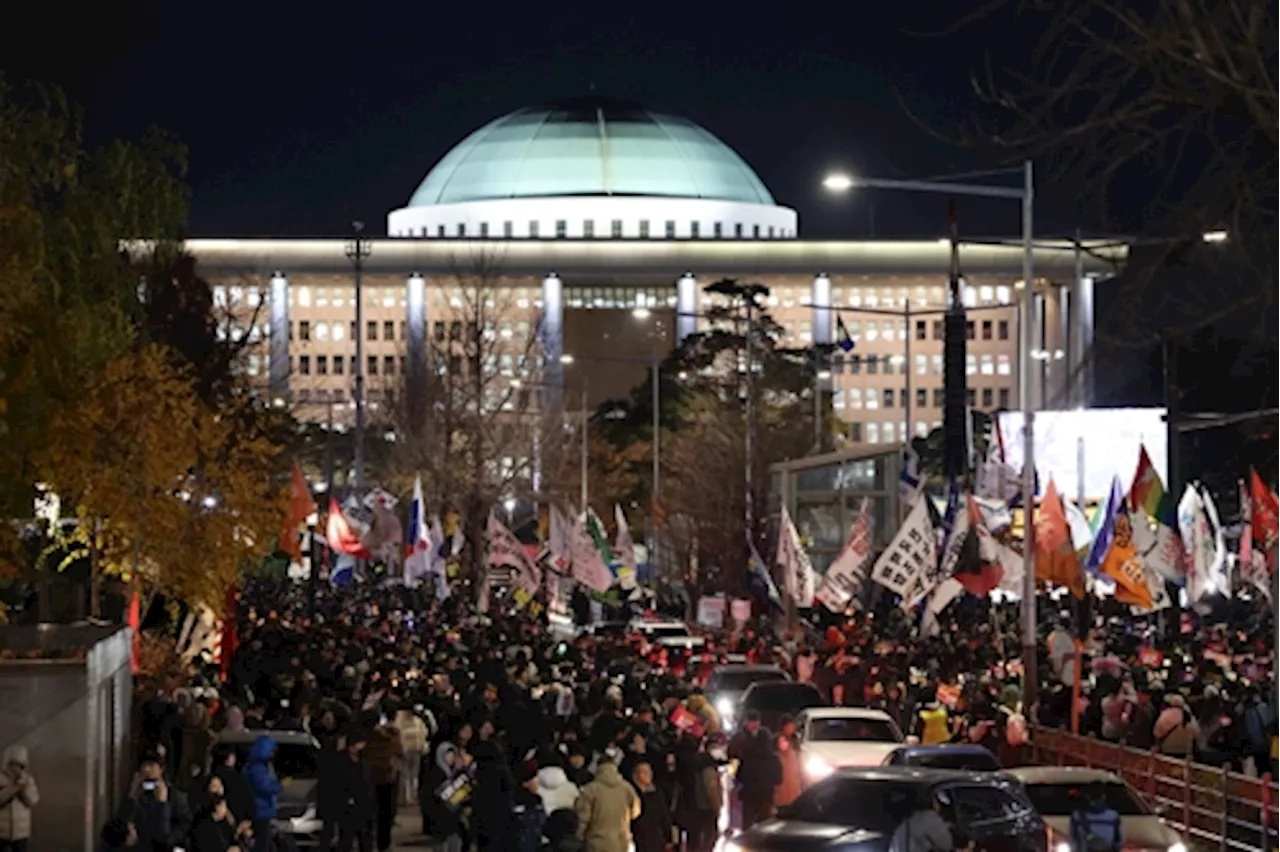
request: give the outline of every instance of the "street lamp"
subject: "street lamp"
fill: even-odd
[[[352,223],[353,236],[347,241],[345,248],[346,255],[353,265],[353,276],[355,303],[355,371],[354,382],[355,436],[354,459],[356,492],[362,494],[364,489],[364,471],[365,390],[364,335],[362,284],[363,263],[370,253],[370,241],[363,236],[364,222],[357,221]]]
[[[573,355],[566,353],[567,354],[562,354],[559,358],[560,363],[563,365],[572,365],[575,360]]]
[[[857,177],[842,173],[828,174],[822,185],[832,192],[844,192],[854,188],[883,189],[1018,200],[1022,209],[1023,283],[1020,311],[1019,394],[1023,417],[1024,439],[1024,464],[1022,482],[1024,510],[1023,598],[1021,615],[1024,674],[1024,697],[1029,707],[1036,698],[1036,584],[1034,554],[1035,479],[1034,442],[1034,413],[1030,399],[1031,343],[1034,291],[1033,230],[1034,183],[1032,162],[1028,159],[1020,170],[1023,180],[1021,188],[963,183],[942,180],[924,181]]]

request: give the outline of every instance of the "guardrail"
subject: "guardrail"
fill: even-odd
[[[1277,850],[1278,786],[1269,773],[1260,778],[1168,756],[1058,730],[1036,727],[1031,736],[1032,761],[1042,765],[1083,766],[1115,772],[1146,797],[1148,802],[1159,809],[1166,820],[1196,842],[1244,852]]]

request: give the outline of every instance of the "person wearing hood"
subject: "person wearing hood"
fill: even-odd
[[[463,847],[461,836],[462,827],[458,812],[465,801],[445,801],[440,794],[452,782],[466,771],[463,754],[454,743],[446,741],[438,744],[430,760],[424,760],[418,792],[423,834],[443,842],[445,852],[459,852]]]
[[[577,837],[585,843],[586,852],[627,852],[631,842],[631,821],[640,816],[642,803],[633,788],[622,777],[613,759],[601,760],[594,780],[581,789],[575,807],[579,820]]]
[[[431,734],[424,720],[410,708],[403,707],[397,710],[394,720],[394,727],[399,731],[401,751],[400,782],[400,803],[404,805],[418,801],[418,784],[421,764],[428,747],[428,740]]]
[[[545,811],[549,815],[564,809],[572,810],[579,794],[579,788],[568,777],[563,767],[556,763],[550,763],[539,768],[537,772],[538,794],[542,801]]]
[[[29,757],[27,747],[20,745],[11,745],[5,750],[0,767],[0,850],[7,852],[26,852],[32,833],[32,810],[39,801],[39,794],[35,780],[29,771]]]
[[[228,733],[245,733],[247,730],[244,712],[240,707],[232,705],[227,710],[224,731]]]
[[[263,735],[255,739],[250,749],[248,761],[244,769],[244,774],[253,796],[254,812],[252,816],[255,852],[270,852],[272,841],[272,821],[276,818],[278,797],[283,788],[277,776],[272,762],[277,749],[276,741],[271,736]]]

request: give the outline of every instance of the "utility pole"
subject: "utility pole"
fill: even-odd
[[[581,510],[585,518],[589,508],[589,431],[588,382],[584,373],[581,394],[581,474],[580,490]]]
[[[745,301],[746,328],[744,337],[745,385],[745,423],[744,508],[745,533],[748,543],[754,546],[753,467],[754,445],[754,388],[753,371],[755,288],[749,285],[743,288],[743,297]]]
[[[354,446],[355,490],[358,495],[363,495],[365,483],[365,462],[364,449],[365,427],[365,381],[364,332],[362,285],[363,261],[370,255],[370,243],[363,235],[364,223],[357,220],[352,223],[353,237],[347,241],[346,254],[353,264],[353,276],[355,303],[355,359],[354,382],[355,422]]]
[[[955,203],[952,199],[948,208],[951,254],[949,285],[949,301],[944,320],[944,473],[948,480],[959,481],[967,475],[969,466],[968,436],[967,363],[967,320],[959,259],[958,226]]]

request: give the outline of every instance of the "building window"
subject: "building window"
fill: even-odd
[[[350,373],[354,376],[357,370],[356,362],[356,358],[353,354],[350,358]]]
[[[377,357],[373,355],[369,355],[366,359],[366,374],[372,376],[377,374]]]
[[[768,226],[768,238],[772,239],[775,235],[775,226]]]
[[[975,322],[969,319],[966,323],[966,340],[975,340]]]
[[[997,326],[997,338],[1000,340],[1008,340],[1009,336],[1009,322],[1006,320],[999,320]]]
[[[752,230],[752,239],[759,239],[760,235],[760,228],[759,224],[754,224]]]
[[[383,339],[387,341],[393,341],[395,338],[395,326],[394,321],[383,321]]]
[[[843,374],[844,370],[844,356],[839,353],[832,354],[831,365],[832,374]]]
[[[674,239],[676,235],[676,224],[674,220],[667,220],[665,223],[665,237],[668,239]]]
[[[935,388],[933,391],[933,403],[934,407],[941,408],[945,406],[945,394],[943,388]]]
[[[935,320],[932,324],[932,336],[934,340],[943,340],[943,322],[939,320]]]
[[[734,224],[734,230],[735,238],[740,239],[743,237],[743,224],[739,222]]]
[[[992,340],[993,334],[992,321],[988,320],[983,320],[981,332],[982,335],[981,340]]]
[[[1010,390],[1007,388],[1000,388],[998,392],[999,408],[1008,410],[1010,401]]]
[[[444,224],[439,224],[437,227],[437,236],[440,238],[444,238],[446,235],[446,228]]]
[[[976,356],[972,354],[968,354],[966,357],[966,375],[974,375],[977,371],[977,361]]]
[[[875,341],[878,337],[879,332],[877,323],[873,320],[872,321],[868,321],[866,330],[865,339],[869,342]]]
[[[973,388],[968,388],[966,392],[966,399],[967,405],[971,408],[976,405],[976,390]]]
[[[303,375],[310,375],[311,371],[311,360],[309,355],[301,355],[299,358],[299,372]]]
[[[373,320],[369,320],[366,324],[366,340],[371,341],[377,341],[377,322]]]
[[[932,372],[937,375],[942,375],[944,368],[944,357],[940,354],[931,355]]]
[[[395,356],[388,355],[383,357],[383,375],[394,375],[395,371]]]
[[[983,375],[992,375],[994,372],[993,356],[989,354],[982,354],[980,362],[980,373]]]
[[[849,370],[850,374],[856,375],[861,372],[862,361],[861,356],[857,354],[852,354],[849,359]]]
[[[989,409],[993,406],[993,388],[982,388],[982,407]]]
[[[314,331],[316,341],[325,341],[329,338],[330,328],[328,323],[321,322],[316,324]],[[251,328],[251,337],[256,336]]]
[[[869,410],[878,410],[880,403],[880,397],[875,389],[867,388],[864,397],[865,408]]]
[[[917,407],[926,407],[928,403],[928,394],[927,389],[919,388],[915,392],[915,403]]]
[[[311,341],[311,335],[310,322],[305,320],[298,323],[298,327],[299,339],[302,341]]]
[[[700,223],[695,220],[691,222],[691,227],[690,234],[692,238],[696,239],[700,237]]]
[[[918,375],[923,375],[927,373],[928,365],[928,359],[926,355],[917,353],[915,356],[915,373]]]
[[[465,222],[460,222],[457,226],[457,236],[460,238],[466,238],[466,226]]]
[[[868,356],[866,360],[867,375],[874,375],[878,373],[879,359],[875,356]]]
[[[713,233],[715,238],[719,239],[723,237],[723,230],[721,222],[718,221],[713,223]]]
[[[345,358],[340,355],[335,355],[333,358],[333,375],[344,375]]]
[[[887,409],[894,407],[894,391],[890,388],[886,388],[882,390],[883,402],[883,407]]]
[[[328,375],[328,358],[324,355],[318,355],[316,358],[316,370],[318,375]]]
[[[486,240],[489,236],[489,222],[480,222],[480,237]]]
[[[851,388],[847,390],[847,397],[848,407],[854,409],[861,409],[863,406],[863,398],[862,389],[858,388]]]
[[[867,443],[873,444],[879,443],[879,425],[873,421],[866,424]]]
[[[433,339],[437,342],[443,342],[445,339],[445,333],[446,327],[444,321],[435,321],[433,324]]]
[[[1011,301],[1010,297],[1011,293],[1009,286],[996,286],[996,301],[1002,305],[1008,305]]]
[[[883,440],[887,443],[893,443],[895,440],[895,430],[893,422],[885,422],[883,425]]]
[[[583,238],[594,238],[594,221],[590,219],[586,219],[583,223]]]
[[[916,435],[921,438],[927,438],[929,430],[928,423],[924,421],[916,421]]]
[[[917,320],[915,323],[915,339],[918,341],[922,341],[927,339],[927,323],[923,320]]]
[[[513,223],[510,219],[503,222],[503,237],[510,240],[513,236]]]
[[[556,220],[555,225],[555,235],[557,239],[562,239],[566,237],[567,233],[567,221],[562,219],[560,220]]]
[[[539,220],[530,220],[528,229],[529,237],[535,239],[539,237]]]
[[[400,340],[408,340],[407,321],[401,321],[399,325],[400,325]]]
[[[893,338],[894,327],[895,323],[891,320],[881,320],[881,335],[884,340],[892,340]]]
[[[1011,369],[1010,356],[1006,354],[997,355],[997,374],[1002,375],[1010,375]]]
[[[849,424],[849,436],[851,441],[856,443],[862,441],[862,424],[859,422],[853,422]]]
[[[836,389],[832,395],[832,401],[833,409],[839,410],[843,410],[845,406],[845,391],[841,389]]]

